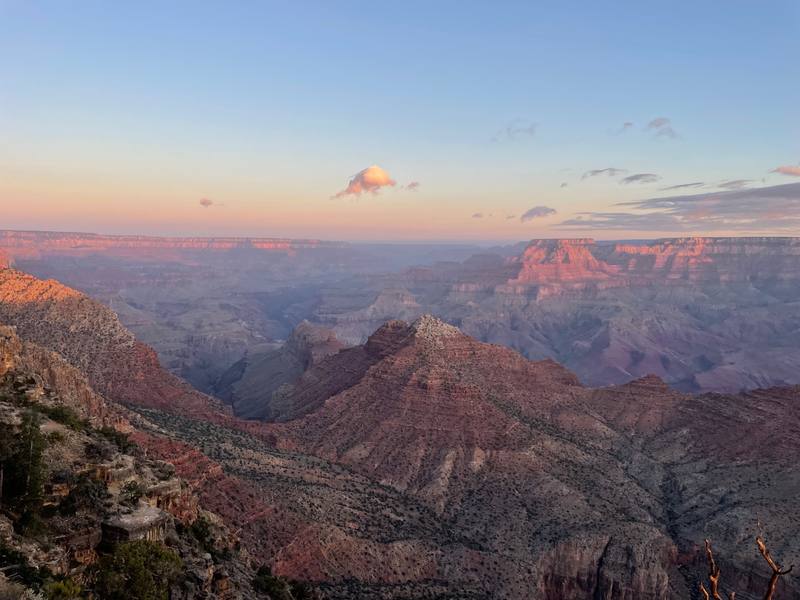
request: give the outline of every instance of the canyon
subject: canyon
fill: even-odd
[[[22,270],[43,279],[56,279],[108,305],[137,339],[156,349],[162,365],[203,392],[212,392],[226,369],[247,355],[278,349],[296,326],[311,315],[325,289],[362,290],[364,280],[375,274],[395,271],[441,258],[462,260],[479,249],[475,246],[365,244],[261,238],[164,238],[141,236],[111,236],[77,233],[0,231],[0,255]]]
[[[588,240],[534,240],[515,254],[485,253],[459,263],[449,262],[407,270],[370,282],[373,300],[365,305],[341,295],[318,306],[312,319],[333,329],[344,343],[359,343],[383,321],[393,318],[413,319],[424,313],[433,313],[482,341],[506,345],[533,359],[552,358],[573,370],[586,385],[620,384],[653,373],[677,389],[688,391],[732,391],[800,383],[800,238],[687,238],[652,242],[611,243]]]
[[[162,238],[0,231],[0,251],[20,268],[41,278],[56,278],[110,306],[136,338],[154,348],[162,365],[201,391],[229,401],[245,366],[279,354],[294,328],[304,320],[331,330],[342,345],[358,345],[388,319],[411,320],[430,312],[481,341],[505,345],[532,359],[551,358],[573,370],[584,384],[598,386],[624,383],[654,373],[676,389],[689,392],[732,392],[800,382],[800,238],[682,238],[652,241],[595,242],[589,239],[556,239],[485,248],[475,246],[363,244],[235,238]],[[240,407],[243,416],[260,416]]]
[[[85,383],[64,395],[88,406],[119,406],[132,430],[130,436],[154,458],[168,461],[189,485],[203,508],[214,512],[238,535],[245,550],[281,577],[312,582],[320,594],[332,598],[640,598],[667,599],[690,598],[705,570],[701,540],[712,538],[728,582],[743,598],[762,591],[768,575],[751,542],[756,534],[765,534],[775,555],[789,562],[800,551],[795,500],[800,484],[796,466],[800,451],[800,386],[786,386],[736,393],[686,394],[653,375],[602,388],[587,387],[569,370],[550,359],[534,361],[503,345],[486,343],[433,316],[384,322],[361,343],[346,348],[331,332],[304,322],[281,350],[259,356],[252,377],[265,370],[266,394],[252,399],[264,422],[242,420],[223,402],[197,391],[159,365],[155,353],[128,331],[109,307],[55,281],[43,281],[14,269],[0,270],[0,323],[16,327],[14,336],[60,358],[63,382],[85,376]],[[800,597],[800,588],[790,576],[781,580],[780,598]],[[489,261],[515,270],[515,258]]]

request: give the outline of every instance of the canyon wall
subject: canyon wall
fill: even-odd
[[[86,233],[23,231],[6,230],[0,232],[0,251],[13,258],[32,258],[50,255],[84,256],[101,253],[117,256],[148,256],[175,257],[190,251],[224,251],[251,250],[275,252],[293,252],[300,249],[343,248],[346,244],[310,239],[260,238],[234,237],[168,237],[125,235],[105,235]]]
[[[426,312],[435,314],[481,340],[506,345],[533,359],[550,357],[574,370],[589,385],[619,384],[654,372],[677,388],[689,391],[735,391],[773,385],[800,383],[800,238],[680,238],[650,242],[598,242],[588,239],[534,240],[514,256],[487,254],[459,263],[446,263],[407,270],[372,282],[372,298],[365,303],[344,308],[322,301],[316,310],[315,319],[333,328],[344,342],[359,343],[385,320],[396,318],[413,319]]]

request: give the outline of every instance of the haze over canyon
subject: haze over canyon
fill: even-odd
[[[8,416],[26,406],[12,394],[22,393],[28,405],[67,406],[98,425],[114,423],[152,459],[172,464],[185,500],[169,500],[142,474],[147,498],[179,534],[172,542],[185,564],[198,564],[196,575],[173,582],[175,597],[258,597],[247,581],[259,564],[267,564],[276,582],[302,581],[329,598],[691,598],[706,571],[701,539],[712,537],[731,587],[746,599],[768,585],[763,562],[748,542],[766,526],[772,551],[788,560],[800,553],[795,498],[800,485],[796,466],[800,450],[799,387],[789,385],[750,392],[686,395],[652,374],[620,385],[592,388],[552,359],[532,361],[508,347],[480,342],[434,316],[386,321],[360,344],[345,346],[331,330],[301,322],[285,344],[235,368],[244,375],[229,382],[234,406],[258,420],[241,420],[223,401],[201,393],[161,367],[154,352],[127,329],[110,307],[60,283],[7,268],[0,271],[0,322],[4,323],[1,363],[9,395],[0,407]],[[735,256],[710,271],[708,259],[652,261],[645,268],[628,259],[623,270],[614,257],[627,251],[613,246],[593,254],[587,241],[533,242],[521,253],[440,265],[429,272],[451,273],[447,293],[464,293],[451,274],[478,265],[509,270],[489,291],[527,305],[551,298],[555,276],[566,278],[561,293],[578,293],[577,302],[602,291],[589,283],[628,276],[627,290],[651,287],[657,265],[678,276],[677,290],[709,280],[718,290],[726,277],[758,290],[751,274],[732,277],[730,271],[766,261],[786,270],[798,245],[792,240],[692,240],[680,247]],[[158,289],[143,274],[190,267],[198,256],[140,257],[80,256],[80,244],[74,254],[45,249],[24,259],[6,247],[13,262],[45,261],[86,274],[110,273],[109,282],[118,286],[122,273],[145,289]],[[69,545],[43,545],[21,530],[5,540],[32,563],[82,581],[92,564],[93,537],[70,538]],[[200,506],[216,526],[207,547],[214,549],[209,560],[195,555],[195,539],[179,533],[204,514],[184,507]],[[98,512],[79,509],[89,530],[111,531],[124,505]],[[793,278],[766,275],[774,290],[792,290]],[[50,444],[89,444],[68,429]],[[782,578],[782,597],[798,597],[800,592],[792,578]],[[635,256],[653,256],[650,245],[628,252]],[[266,382],[248,389],[244,382],[260,375]],[[674,287],[660,279],[661,292],[669,296]],[[293,249],[276,261],[300,259]],[[659,256],[676,242],[657,244]],[[263,394],[238,397],[239,389]]]
[[[412,320],[429,312],[482,341],[509,346],[531,359],[551,358],[573,370],[584,383],[596,386],[621,383],[649,374],[658,375],[674,388],[685,391],[735,391],[800,382],[800,238],[683,238],[644,242],[595,242],[585,239],[552,239],[492,248],[440,245],[364,245],[303,240],[124,237],[0,231],[0,250],[24,271],[65,282],[108,304],[139,339],[155,347],[162,364],[206,393],[231,395],[236,379],[279,349],[297,325],[305,320],[331,330],[341,345],[359,344],[388,319]]]

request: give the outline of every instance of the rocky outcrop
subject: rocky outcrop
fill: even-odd
[[[619,266],[623,274],[629,277],[711,283],[742,283],[762,280],[795,281],[800,280],[800,238],[753,237],[731,238],[716,238],[697,237],[663,240],[641,245],[617,244],[607,260]]]
[[[509,285],[530,284],[569,284],[575,282],[584,282],[614,280],[620,285],[643,285],[649,282],[693,282],[729,284],[763,280],[800,281],[800,238],[718,238],[697,237],[661,240],[636,244],[625,243],[597,245],[592,239],[565,240],[533,240],[520,256],[509,259],[512,264],[519,264],[519,274],[509,281]]]
[[[92,588],[101,556],[113,550],[114,543],[143,540],[165,544],[182,560],[183,570],[169,596],[186,599],[200,597],[219,600],[255,597],[249,580],[254,570],[247,553],[236,550],[235,539],[219,518],[210,513],[199,514],[198,501],[186,482],[175,477],[172,466],[143,456],[125,437],[133,429],[124,409],[106,401],[92,389],[81,373],[56,354],[20,339],[13,328],[0,325],[0,438],[4,444],[0,459],[0,473],[8,475],[18,457],[8,453],[21,444],[22,436],[31,436],[22,446],[28,472],[27,492],[23,505],[10,490],[7,476],[0,513],[0,570],[22,585],[38,590],[52,581],[68,579],[71,584]],[[206,538],[202,547],[190,529],[200,518],[215,524],[204,528]],[[24,423],[35,424],[39,437],[33,435]],[[221,553],[214,561],[207,553],[210,549]],[[35,529],[27,524],[32,517]]]
[[[559,239],[555,240],[533,240],[520,256],[512,258],[510,262],[519,264],[520,269],[516,277],[508,281],[508,285],[518,285],[548,283],[567,283],[582,281],[608,280],[618,273],[619,268],[595,257],[591,252],[595,242],[590,239]]]
[[[319,369],[344,353],[326,359],[306,373],[314,375],[314,388],[322,391],[310,412],[275,429],[283,445],[348,467],[420,501],[468,541],[466,548],[447,546],[437,564],[462,591],[484,584],[485,593],[513,598],[688,598],[704,568],[697,542],[707,536],[714,539],[741,594],[758,590],[764,583],[763,565],[752,547],[740,544],[771,518],[770,534],[780,555],[788,556],[797,550],[793,537],[800,527],[782,490],[800,481],[793,465],[800,448],[799,388],[784,388],[737,396],[692,396],[673,391],[659,377],[647,376],[622,386],[593,390],[582,387],[573,375],[552,361],[531,362],[506,348],[480,343],[433,317],[425,316],[414,323],[390,322],[373,334],[362,349],[370,364],[346,382],[337,369]],[[773,436],[777,445],[768,444],[763,436]]]
[[[33,399],[46,405],[64,405],[97,427],[108,426],[120,426],[123,430],[127,427],[120,411],[110,408],[105,399],[92,389],[81,372],[67,362],[59,355],[29,342],[23,342],[17,335],[15,328],[0,325],[0,378],[13,371],[24,374],[16,377],[26,377],[30,380],[18,380],[16,385],[29,387],[31,394],[36,394]],[[44,389],[52,391],[45,396],[39,393]]]
[[[118,403],[159,408],[214,419],[225,418],[226,412],[222,403],[196,391],[183,381],[163,370],[154,351],[138,341],[119,321],[113,311],[80,293],[54,281],[43,281],[13,269],[0,270],[0,321],[15,326],[20,337],[56,353],[86,376],[93,389]]]
[[[273,351],[245,356],[224,373],[215,387],[215,395],[231,404],[236,415],[250,419],[265,419],[274,418],[278,416],[271,404],[272,395],[282,386],[294,383],[305,371],[325,358],[344,348],[333,331],[304,321],[295,328],[283,347]]]

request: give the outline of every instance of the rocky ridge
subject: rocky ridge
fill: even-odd
[[[415,323],[388,322],[368,338],[368,343],[321,357],[284,393],[285,418],[248,431],[230,418],[195,410],[193,396],[175,393],[171,404],[129,400],[143,420],[134,434],[158,456],[170,457],[209,506],[218,506],[224,518],[277,574],[314,581],[332,597],[394,598],[435,596],[446,598],[687,598],[704,568],[697,542],[711,536],[741,596],[764,587],[763,567],[745,542],[765,523],[773,552],[788,561],[797,553],[798,523],[792,503],[800,484],[795,466],[799,451],[798,388],[783,388],[736,395],[687,395],[669,389],[659,378],[648,377],[624,385],[592,390],[554,361],[531,361],[506,347],[482,343],[427,315]],[[35,313],[4,307],[22,329]],[[68,333],[56,331],[67,319],[49,319],[55,341]],[[798,595],[795,584],[787,579],[784,593]],[[113,371],[132,374],[128,385],[134,385],[137,368]],[[67,293],[64,306],[75,302]]]
[[[283,425],[294,448],[349,467],[422,501],[455,531],[467,532],[484,557],[503,555],[506,563],[480,575],[493,581],[495,593],[509,597],[525,597],[526,590],[538,590],[537,598],[580,598],[619,589],[620,597],[688,598],[692,579],[703,566],[696,542],[710,535],[729,558],[727,572],[738,573],[734,582],[742,594],[763,584],[758,556],[740,542],[751,538],[761,522],[781,523],[769,531],[783,557],[799,552],[792,540],[800,522],[791,515],[791,490],[800,483],[793,466],[800,449],[800,387],[765,390],[756,394],[691,396],[674,391],[653,375],[622,386],[593,390],[582,387],[573,375],[552,361],[532,362],[503,347],[482,344],[427,316],[423,326],[389,323],[372,335],[365,346],[389,350],[365,370],[358,382],[317,404],[317,410]],[[767,449],[764,436],[775,436],[778,445]],[[748,431],[748,441],[741,443],[741,431]],[[559,571],[567,563],[578,571]],[[522,560],[510,571],[503,570],[516,560]]]
[[[460,263],[450,263],[415,269],[374,282],[373,294],[367,305],[343,310],[323,303],[316,311],[316,319],[334,329],[343,342],[360,343],[384,321],[400,317],[410,321],[427,312],[436,315],[482,341],[506,345],[533,359],[552,358],[574,370],[587,385],[619,384],[653,372],[684,391],[735,391],[800,382],[800,246],[800,238],[684,238],[638,243],[607,243],[588,240],[534,240],[514,256],[488,255]]]
[[[264,419],[274,416],[269,410],[269,403],[264,401],[284,385],[292,383],[305,371],[324,358],[345,348],[332,331],[304,321],[297,326],[281,348],[269,352],[250,354],[233,364],[221,377],[215,386],[214,392],[216,396],[231,404],[236,415],[246,418]]]
[[[249,582],[255,569],[246,553],[235,550],[236,538],[215,514],[199,509],[198,500],[186,482],[176,477],[172,465],[145,457],[126,437],[134,429],[125,410],[94,392],[80,372],[54,353],[20,339],[12,327],[0,326],[0,422],[4,448],[0,455],[3,471],[12,471],[5,448],[13,448],[17,438],[26,435],[27,419],[31,419],[41,436],[30,442],[30,457],[41,451],[42,475],[38,496],[29,491],[24,504],[6,487],[0,510],[0,589],[9,594],[21,593],[24,586],[53,595],[56,585],[91,588],[101,574],[103,557],[114,553],[115,543],[145,539],[164,543],[181,562],[181,572],[170,592],[171,597],[227,600],[255,597]],[[206,536],[201,540],[191,533],[201,523]],[[220,552],[213,560],[208,551]]]

